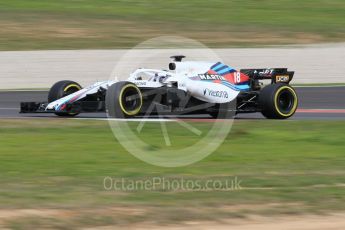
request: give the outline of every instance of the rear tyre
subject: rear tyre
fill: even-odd
[[[60,81],[54,84],[49,91],[48,96],[48,101],[49,103],[57,100],[61,98],[76,92],[82,89],[82,87],[77,83],[76,82],[67,80],[62,80],[64,81]],[[61,116],[76,116],[78,113],[61,112],[57,112],[56,115]]]
[[[108,116],[114,118],[130,118],[138,115],[141,109],[143,103],[143,99],[142,94],[139,88],[134,84],[130,82],[123,81],[115,83],[109,87],[107,91],[105,100],[107,112]]]
[[[259,105],[262,111],[262,113],[266,118],[273,119],[285,119],[291,117],[296,111],[298,104],[298,98],[296,93],[294,89],[288,84],[279,83],[277,84],[272,84],[265,87],[261,90],[259,97]]]

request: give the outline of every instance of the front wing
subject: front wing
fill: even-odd
[[[103,101],[77,101],[66,105],[65,109],[62,112],[61,110],[57,111],[54,109],[47,109],[47,107],[49,103],[47,102],[22,102],[20,105],[20,113],[72,113],[93,112],[105,112],[105,102]]]

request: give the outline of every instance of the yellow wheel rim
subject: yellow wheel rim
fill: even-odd
[[[68,91],[70,88],[77,88],[79,91],[81,89],[79,85],[75,84],[71,84],[69,85],[64,88],[64,92]]]
[[[288,117],[290,116],[296,111],[298,103],[298,100],[296,92],[289,86],[284,86],[280,88],[279,88],[275,94],[274,102],[275,108],[279,115],[283,116],[284,117]],[[278,99],[278,96],[281,91],[284,91],[282,90],[287,90],[292,93],[292,94],[294,98],[293,106],[290,111],[289,113],[283,113],[279,108],[277,103]]]
[[[142,96],[140,90],[137,86],[132,84],[127,84],[129,85],[125,85],[121,90],[119,96],[119,102],[121,110],[127,115],[132,116],[138,114],[142,106]],[[140,101],[140,105],[136,109],[131,111],[127,111],[124,107],[122,103],[122,99],[123,93],[124,93],[126,89],[131,88],[131,87],[135,89],[138,93]]]

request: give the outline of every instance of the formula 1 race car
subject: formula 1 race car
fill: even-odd
[[[160,115],[173,114],[208,114],[214,117],[227,118],[239,113],[261,112],[265,117],[273,119],[283,119],[291,117],[297,109],[298,101],[296,92],[289,84],[293,77],[294,73],[286,68],[246,69],[236,70],[231,67],[220,62],[209,63],[205,62],[183,61],[184,55],[172,56],[173,60],[169,65],[169,70],[146,69],[140,68],[133,72],[126,81],[110,81],[98,82],[86,88],[82,88],[78,83],[66,80],[55,83],[49,91],[47,102],[21,102],[21,113],[54,113],[59,116],[74,116],[83,112],[107,112],[109,117],[120,118],[128,118],[136,116],[156,114]],[[263,86],[263,80],[269,80],[269,84]]]

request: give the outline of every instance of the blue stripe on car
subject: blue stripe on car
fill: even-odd
[[[220,62],[215,63],[217,64],[212,65],[210,69],[212,69],[212,70],[219,65],[223,63]]]
[[[222,75],[227,73],[231,73],[231,71],[232,69],[228,67],[227,68],[217,71],[218,74]]]
[[[214,68],[212,69],[217,72],[224,69],[228,68],[228,66],[224,65],[220,65],[222,66],[218,66]]]
[[[219,62],[220,63],[218,63],[210,68],[215,71],[218,69],[224,67],[222,66],[226,66],[224,64]]]

